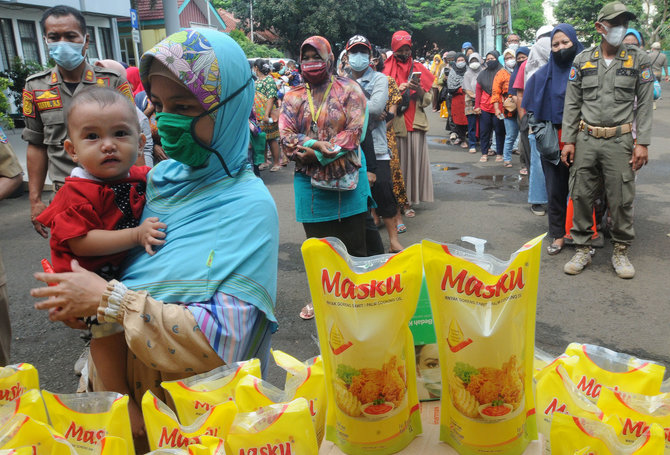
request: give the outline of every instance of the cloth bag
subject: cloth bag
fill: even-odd
[[[350,191],[356,189],[359,179],[359,170],[362,165],[360,155],[360,150],[350,150],[345,154],[326,166],[344,166],[344,175],[338,178],[323,178],[321,173],[314,174],[311,178],[311,185],[316,188],[329,191],[339,191],[337,192]]]
[[[528,114],[528,119],[529,127],[535,135],[537,148],[542,158],[556,166],[560,160],[560,146],[557,131],[553,124],[549,121],[538,121],[530,111]]]

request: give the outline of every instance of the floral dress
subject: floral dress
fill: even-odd
[[[390,165],[392,174],[393,192],[400,207],[404,206],[408,203],[404,180],[400,165],[395,133],[392,127],[387,130],[387,137],[388,145],[391,156]],[[400,104],[402,98],[396,82],[392,77],[388,77],[389,94],[386,109],[387,111],[391,106]]]
[[[256,90],[254,102],[254,109],[257,119],[261,122],[260,125],[262,131],[266,133],[266,140],[274,140],[279,138],[279,131],[278,124],[275,120],[273,123],[265,123],[270,113],[266,112],[267,99],[275,98],[275,107],[278,96],[278,92],[276,84],[272,76],[268,75],[256,81]]]

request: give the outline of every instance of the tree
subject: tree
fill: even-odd
[[[589,45],[600,42],[600,36],[595,30],[594,24],[596,21],[598,12],[609,0],[559,0],[555,10],[555,16],[559,22],[567,23],[574,26],[581,40],[583,40],[585,45]],[[627,0],[626,7],[639,17],[643,15],[641,0]],[[630,27],[636,28],[638,21],[629,23]]]
[[[18,112],[22,112],[23,95],[22,95],[26,80],[29,76],[45,69],[40,63],[33,61],[28,61],[24,62],[20,56],[15,56],[11,63],[10,68],[5,71],[0,73],[0,77],[6,78],[10,80],[9,89],[12,94],[15,106]],[[51,61],[48,63],[51,65]]]
[[[660,37],[664,35],[666,31],[670,28],[669,17],[670,13],[668,0],[642,0],[642,15],[639,17],[641,25],[641,31],[644,37],[647,41],[647,46],[656,41],[660,41]]]
[[[267,58],[279,58],[283,57],[283,53],[279,50],[268,47],[268,46],[252,43],[242,30],[232,30],[229,34],[240,46],[245,53],[247,57],[254,58],[252,57]]]
[[[413,39],[416,47],[429,48],[434,41],[441,48],[459,50],[462,42],[467,41],[476,42],[477,37],[478,21],[481,15],[482,7],[491,5],[489,0],[407,0],[407,4],[411,17],[411,28],[414,32]]]
[[[390,42],[390,36],[395,30],[406,25],[405,19],[408,15],[404,0],[368,0],[361,2],[354,0],[258,0],[253,3],[254,30],[263,29],[271,30],[280,37],[282,47],[288,50],[291,55],[296,56],[303,41],[311,35],[321,35],[329,40],[335,52],[343,47],[349,37],[355,34],[363,34],[373,43],[383,45]],[[232,0],[232,9],[236,16],[241,19],[245,30],[249,30],[249,0]]]
[[[544,15],[543,0],[518,0],[512,3],[512,17],[513,31],[526,41],[532,42],[535,36],[535,32],[546,22]]]

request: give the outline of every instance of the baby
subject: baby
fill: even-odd
[[[118,278],[119,267],[127,251],[141,245],[150,256],[154,254],[152,247],[164,244],[166,225],[154,217],[139,222],[145,201],[146,176],[150,168],[133,166],[147,141],[140,129],[134,106],[123,94],[110,88],[95,87],[74,96],[67,113],[68,138],[64,142],[64,149],[79,166],[74,169],[47,209],[37,219],[51,229],[50,245],[53,265],[56,272],[71,272],[71,260],[76,259],[82,267],[95,272],[107,280]],[[105,389],[123,394],[129,393],[126,375],[127,348],[122,327],[117,324],[88,321],[92,334],[91,353],[99,378]],[[139,437],[144,431],[140,410],[131,398],[129,409],[134,434]]]

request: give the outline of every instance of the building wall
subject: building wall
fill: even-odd
[[[196,5],[194,1],[190,1],[181,13],[179,17],[180,22],[180,26],[184,28],[190,28],[192,23],[201,24],[207,24],[207,18],[200,10]]]

